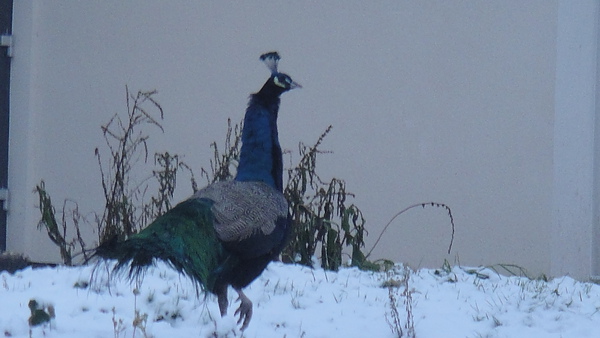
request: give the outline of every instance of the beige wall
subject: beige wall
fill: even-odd
[[[57,251],[35,227],[38,216],[33,188],[42,177],[57,204],[67,197],[79,201],[81,211],[102,210],[102,199],[94,148],[103,144],[99,128],[115,111],[124,111],[124,89],[157,89],[166,115],[164,135],[151,138],[152,148],[182,153],[193,167],[208,166],[210,141],[223,139],[227,118],[242,119],[248,93],[258,90],[268,74],[257,58],[261,52],[276,49],[284,56],[279,67],[305,86],[302,90],[284,94],[280,117],[280,136],[284,148],[295,150],[298,141],[313,142],[329,123],[335,127],[322,146],[335,153],[320,158],[321,176],[344,178],[369,222],[369,248],[385,223],[400,209],[417,202],[438,201],[452,206],[457,234],[451,255],[445,254],[450,237],[449,222],[443,209],[413,210],[397,219],[374,254],[420,267],[438,267],[446,259],[466,265],[513,263],[529,269],[533,273],[571,274],[584,279],[590,275],[592,217],[568,226],[557,208],[563,202],[555,193],[562,185],[570,193],[563,171],[569,172],[569,156],[560,157],[565,168],[557,169],[556,158],[588,144],[585,160],[594,156],[588,138],[555,150],[556,132],[567,140],[570,130],[554,124],[556,118],[568,120],[569,112],[555,108],[568,102],[569,77],[556,84],[561,69],[569,75],[569,53],[557,64],[561,26],[570,27],[575,20],[562,1],[527,1],[477,2],[473,1],[340,3],[223,3],[144,1],[144,5],[118,1],[20,1],[15,3],[13,78],[11,109],[9,250],[27,251],[34,260],[57,260]],[[571,226],[582,230],[573,239],[585,255],[562,260],[556,228],[568,233]],[[596,11],[580,22],[582,30],[593,29],[579,41],[595,53]],[[587,125],[594,112],[583,108],[577,121]],[[592,1],[574,6],[586,13],[598,8]],[[190,192],[185,185],[177,197],[183,199]],[[577,209],[577,202],[570,200],[566,208]],[[592,196],[586,196],[587,210],[591,207]],[[561,37],[569,44],[569,32]],[[579,183],[590,184],[586,175]],[[594,87],[589,81],[578,85]],[[570,171],[577,181],[578,172]]]

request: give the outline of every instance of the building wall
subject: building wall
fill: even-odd
[[[593,195],[598,188],[598,160],[595,156],[600,148],[595,148],[595,140],[599,139],[596,127],[597,91],[598,76],[597,69],[598,59],[597,52],[599,4],[595,2],[581,2],[577,7],[568,2],[561,2],[559,7],[557,41],[557,60],[555,106],[554,179],[554,214],[551,247],[553,248],[551,273],[556,274],[566,271],[576,276],[599,275],[600,257],[594,247],[600,245],[599,239],[593,236],[599,230],[597,198]]]
[[[548,273],[589,277],[589,253],[579,267],[571,266],[577,255],[558,265],[552,262],[561,257],[556,229],[566,235],[571,227],[585,229],[572,239],[581,243],[583,237],[591,238],[591,220],[584,217],[581,223],[565,225],[556,192],[569,184],[556,176],[570,168],[557,166],[556,160],[578,144],[557,151],[555,136],[568,139],[568,130],[556,125],[556,121],[568,120],[566,112],[555,110],[563,104],[558,79],[567,89],[569,79],[560,77],[561,52],[557,45],[566,35],[557,34],[562,25],[570,26],[574,17],[560,16],[563,1],[444,2],[311,3],[229,2],[206,4],[199,2],[124,1],[62,1],[20,1],[15,3],[13,76],[11,107],[9,250],[26,252],[35,260],[58,260],[58,251],[36,227],[39,214],[33,188],[43,178],[57,206],[66,198],[78,201],[81,212],[102,211],[103,205],[98,166],[93,151],[104,144],[99,127],[116,112],[125,112],[125,84],[133,91],[158,89],[157,97],[165,111],[164,134],[158,132],[150,138],[150,150],[168,150],[185,155],[185,160],[195,168],[207,167],[211,155],[210,142],[223,140],[227,118],[241,121],[248,94],[259,89],[268,74],[258,60],[259,53],[277,49],[283,56],[279,68],[305,86],[282,97],[279,134],[284,148],[294,151],[298,142],[312,143],[330,123],[334,127],[322,146],[334,152],[319,159],[320,176],[344,178],[368,221],[368,249],[385,224],[397,212],[412,203],[434,201],[448,204],[453,210],[457,233],[451,254],[447,254],[451,226],[444,210],[432,208],[413,210],[396,219],[374,252],[372,258],[385,257],[417,267],[438,267],[446,259],[463,265],[516,264],[527,268],[534,275]],[[581,111],[581,124],[594,120],[592,111]],[[180,200],[192,191],[182,182],[177,196]],[[581,10],[596,9],[592,1],[575,6]],[[591,129],[582,145],[589,147]],[[593,197],[586,195],[589,209]]]

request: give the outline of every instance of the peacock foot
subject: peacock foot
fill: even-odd
[[[245,330],[248,326],[252,317],[253,305],[250,299],[245,295],[241,289],[236,289],[239,296],[238,299],[241,302],[239,307],[234,314],[236,317],[239,313],[239,318],[237,322],[238,324],[242,323],[241,330]]]

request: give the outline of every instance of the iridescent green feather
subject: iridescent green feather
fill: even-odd
[[[118,259],[115,271],[125,268],[131,262],[130,277],[135,277],[143,272],[143,269],[154,263],[154,259],[162,260],[197,281],[202,289],[209,291],[213,291],[215,280],[215,273],[223,268],[218,266],[226,254],[213,228],[213,216],[211,210],[212,201],[203,199],[189,199],[177,205],[167,213],[161,216],[139,233],[130,237],[127,241],[114,245],[108,244],[98,249],[97,254],[106,258]]]

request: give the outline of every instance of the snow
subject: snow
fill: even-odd
[[[238,305],[235,292],[231,290],[228,316],[221,319],[215,296],[197,296],[195,287],[188,279],[162,264],[150,268],[142,281],[129,281],[125,278],[108,279],[107,266],[58,267],[34,269],[28,268],[11,275],[6,272],[0,273],[0,334],[9,337],[265,337],[397,337],[410,337],[413,325],[415,337],[600,337],[600,286],[563,277],[547,281],[503,276],[490,269],[457,267],[433,270],[425,269],[414,271],[399,264],[387,272],[365,272],[351,267],[334,272],[272,262],[262,275],[244,291],[254,304],[254,314],[248,329],[241,333],[233,315]],[[29,329],[30,310],[27,304],[33,299],[47,307],[55,308],[55,317],[50,323]]]

